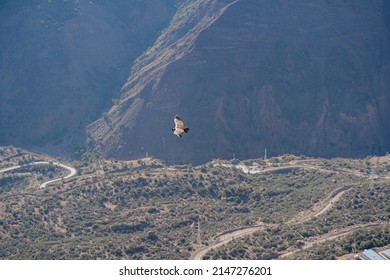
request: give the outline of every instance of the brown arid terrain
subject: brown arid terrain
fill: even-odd
[[[347,259],[367,248],[388,248],[390,240],[390,1],[378,0],[363,1],[309,0],[284,1],[262,0],[96,0],[92,1],[4,0],[0,7],[0,259]],[[172,133],[174,115],[181,116],[190,130],[180,138]]]
[[[199,166],[183,165],[168,165],[163,161],[153,158],[142,158],[130,161],[106,160],[85,156],[83,161],[69,162],[11,147],[1,147],[0,154],[0,258],[5,259],[276,259],[327,259],[346,258],[368,248],[389,246],[390,226],[389,190],[390,182],[390,156],[349,159],[338,158],[327,159],[288,155],[268,159],[238,160],[215,160]]]
[[[348,228],[341,229],[328,233],[323,236],[317,236],[308,240],[305,240],[305,244],[299,248],[292,246],[286,249],[285,252],[280,252],[279,258],[285,259],[294,254],[306,249],[310,248],[323,242],[335,239],[351,233],[352,232],[362,228],[368,228],[382,226],[390,226],[390,221],[385,221],[380,223],[374,223],[359,225],[355,225]],[[289,224],[299,224],[307,221],[315,217],[322,215],[337,203],[342,197],[344,193],[353,187],[352,185],[344,185],[334,191],[327,197],[315,205],[307,211],[299,213],[293,218],[286,223]],[[261,224],[255,226],[232,230],[217,236],[214,240],[213,244],[203,248],[200,248],[191,255],[191,259],[201,259],[210,251],[228,243],[236,238],[242,237],[264,229],[279,226],[274,224]],[[309,164],[301,164],[298,160],[295,164],[278,167],[271,167],[262,169],[260,172],[266,173],[295,168],[306,168],[319,170],[323,172],[334,172],[333,171]],[[358,171],[348,170],[336,170],[335,172],[349,172],[354,174],[354,175],[367,177]],[[384,176],[383,180],[390,180],[390,176]],[[390,158],[384,158],[385,161]]]

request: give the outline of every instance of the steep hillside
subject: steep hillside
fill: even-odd
[[[63,148],[68,153],[85,144],[85,126],[100,116],[112,103],[112,98],[117,98],[121,87],[129,74],[133,60],[144,52],[148,45],[152,44],[160,33],[169,23],[181,0],[167,1],[158,0],[136,1],[121,0],[117,1],[98,0],[90,1],[74,1],[62,0],[54,1],[42,0],[36,1],[19,0],[15,1],[2,1],[0,7],[0,143],[35,148],[52,146],[56,149]]]
[[[105,160],[64,162],[58,159],[10,147],[0,147],[0,259],[181,259],[198,258],[201,251],[204,258],[232,259],[262,259],[282,257],[286,258],[323,259],[333,258],[375,246],[389,246],[390,191],[390,157],[375,157],[356,160],[338,158],[329,160],[318,158],[309,158],[287,155],[266,160],[257,159],[244,161],[215,161],[196,167],[190,165],[172,166],[152,157],[129,161]],[[59,162],[76,169],[78,173],[66,179],[68,171],[57,167]],[[325,248],[318,241],[325,237],[332,237]],[[302,245],[318,244],[310,249],[320,253],[310,253]],[[48,184],[42,184],[57,177],[64,179]],[[229,240],[228,236],[236,236],[233,242],[221,242]],[[33,165],[33,162],[47,162],[46,164]]]
[[[293,2],[248,0],[228,1],[199,0],[190,2],[179,10],[171,24],[148,51],[136,61],[130,77],[122,89],[122,98],[101,118],[88,126],[88,134],[96,152],[106,157],[129,158],[148,153],[171,162],[185,162],[200,163],[216,157],[257,157],[266,147],[270,154],[293,153],[326,156],[358,156],[384,153],[390,149],[390,86],[389,5],[379,0],[366,2],[314,1],[302,0]],[[170,132],[175,114],[182,116],[190,128],[190,133],[181,139],[176,139]]]

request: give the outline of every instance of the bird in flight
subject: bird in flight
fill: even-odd
[[[173,128],[172,129],[172,130],[176,136],[181,137],[182,137],[183,132],[188,133],[189,129],[188,127],[185,127],[185,125],[183,121],[180,117],[176,115],[174,118],[175,127]]]

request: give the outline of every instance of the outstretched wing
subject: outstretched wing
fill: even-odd
[[[184,123],[180,117],[176,116],[175,116],[174,120],[175,124],[175,128],[178,129],[184,130],[185,126]]]

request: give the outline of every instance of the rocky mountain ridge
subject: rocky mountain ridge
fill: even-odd
[[[293,153],[320,156],[364,156],[368,154],[385,154],[390,148],[390,111],[389,81],[390,69],[389,56],[389,5],[382,1],[354,3],[333,1],[297,1],[293,3],[269,1],[222,1],[201,0],[189,2],[181,7],[172,22],[145,54],[136,60],[131,76],[122,88],[122,98],[101,118],[88,126],[87,132],[93,143],[95,151],[104,157],[131,158],[148,154],[176,163],[185,162],[200,163],[216,157],[226,158],[234,155],[244,158],[260,156],[266,147],[271,154]],[[182,139],[177,139],[170,133],[174,114],[180,114],[187,122],[191,132]]]

